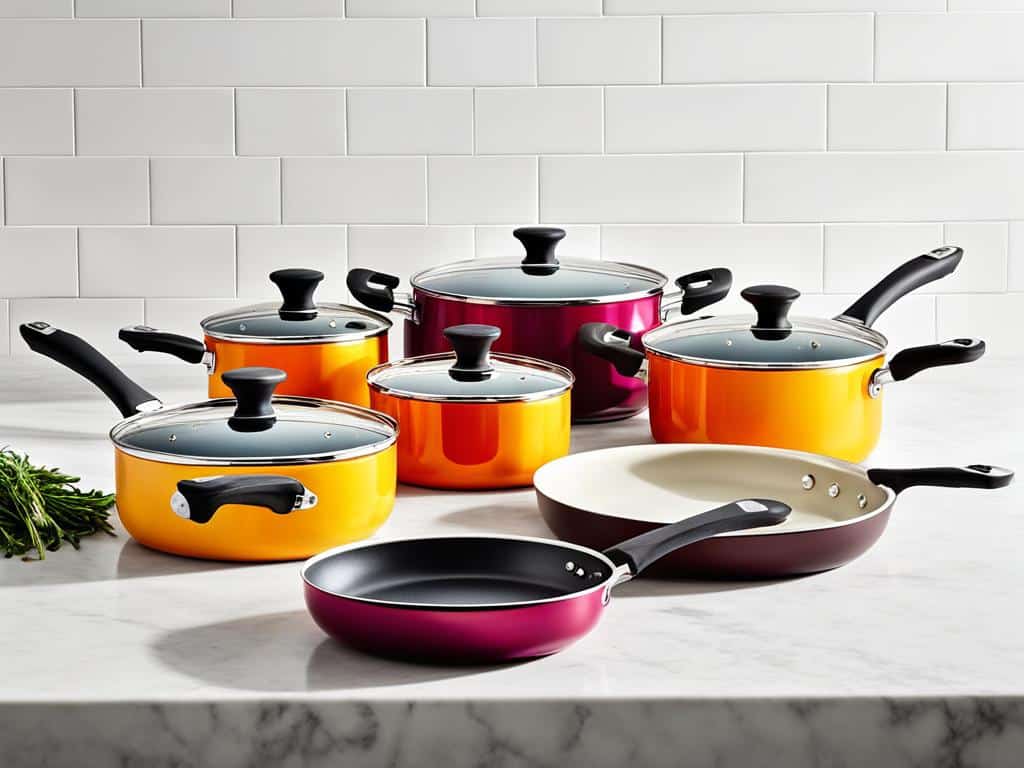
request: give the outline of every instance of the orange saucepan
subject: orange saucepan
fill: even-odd
[[[288,373],[278,393],[334,400],[366,406],[369,400],[365,377],[369,370],[387,359],[387,336],[392,321],[376,313],[344,304],[314,303],[313,296],[317,285],[324,277],[323,272],[307,269],[283,269],[270,273],[270,279],[281,291],[283,303],[264,303],[222,312],[202,320],[204,341],[139,325],[122,328],[118,336],[139,352],[154,351],[170,354],[190,363],[205,365],[209,376],[209,397],[231,397],[231,391],[221,379],[223,372],[251,366],[275,367]]]
[[[460,325],[444,330],[455,352],[415,357],[375,367],[368,375],[372,407],[399,421],[398,478],[401,482],[435,488],[480,489],[531,485],[533,473],[543,464],[568,453],[570,436],[570,391],[574,380],[571,372],[560,366],[519,356],[488,353],[500,330],[486,325]]]

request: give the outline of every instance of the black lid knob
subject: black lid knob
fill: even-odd
[[[488,380],[494,370],[489,357],[490,348],[501,333],[500,329],[494,326],[479,324],[465,324],[446,328],[443,333],[449,341],[455,354],[455,364],[449,368],[449,374],[454,380],[468,382]]]
[[[299,268],[289,268],[274,271],[269,274],[270,280],[277,285],[281,293],[283,302],[279,310],[280,318],[288,320],[306,320],[316,318],[317,310],[313,297],[318,285],[324,278],[324,274],[318,270]]]
[[[275,387],[287,378],[285,372],[276,368],[262,367],[246,367],[224,372],[221,376],[223,383],[230,388],[237,402],[234,413],[228,420],[229,428],[239,432],[255,432],[270,428],[276,420],[271,401]]]
[[[752,332],[757,339],[776,340],[788,337],[792,326],[787,317],[790,307],[801,294],[796,289],[777,285],[756,285],[741,290],[741,296],[753,305],[757,314],[756,322],[752,327]]]
[[[557,245],[566,235],[565,229],[551,227],[541,227],[521,227],[514,230],[513,234],[522,244],[526,251],[526,255],[522,262],[524,272],[533,275],[548,275],[556,271],[558,267],[558,260],[555,253]]]

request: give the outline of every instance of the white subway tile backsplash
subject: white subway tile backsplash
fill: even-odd
[[[233,16],[238,17],[269,17],[273,18],[294,17],[318,17],[323,18],[343,16],[343,0],[233,0]]]
[[[271,300],[280,299],[280,291],[268,278],[269,273],[277,269],[296,267],[316,269],[324,273],[324,279],[317,288],[316,297],[317,301],[342,302],[346,298],[347,248],[346,226],[239,226],[237,236],[237,291],[239,296]]]
[[[1024,148],[1024,84],[1017,83],[1009,84],[1005,83],[985,84],[980,83],[962,84],[949,84],[949,149],[1003,149]]]
[[[76,139],[77,153],[83,155],[233,155],[233,95],[230,89],[135,89],[80,89],[77,95],[76,112]]]
[[[1024,292],[1024,221],[1009,222],[1009,253],[1008,276],[1008,289],[1011,291]]]
[[[227,17],[231,15],[231,0],[76,0],[76,16],[81,17],[174,17],[180,18],[201,17]]]
[[[825,149],[826,86],[818,84],[798,85],[711,85],[648,87],[614,87],[606,89],[605,102],[606,125],[605,134],[606,152],[613,153],[682,152]]]
[[[414,19],[370,20],[296,19],[286,20],[148,20],[143,22],[145,85],[315,86],[320,85],[422,85],[424,77],[423,21]]]
[[[428,188],[429,220],[430,224],[509,223],[534,218],[537,210],[537,159],[530,157],[430,157],[428,161]]]
[[[0,227],[0,297],[73,297],[78,295],[78,276],[76,252],[76,231],[74,227],[49,228],[39,227]]]
[[[514,229],[521,225],[493,225],[476,227],[475,238],[476,258],[485,258],[500,257],[508,259],[521,258],[525,253],[521,244],[511,235]],[[566,237],[557,245],[557,256],[560,258],[601,259],[601,229],[599,225],[558,225],[567,232]]]
[[[868,81],[872,79],[873,16],[865,14],[738,14],[665,17],[663,39],[664,51],[663,82],[695,82]]]
[[[1024,152],[992,152],[840,153],[801,153],[751,154],[746,157],[745,218],[749,221],[841,221],[992,220],[1024,217]]]
[[[879,14],[877,18],[876,47],[876,79],[882,81],[957,81],[988,80],[1001,81],[1024,80],[1024,58],[1020,54],[1020,41],[1024,34],[1024,13],[928,13],[922,14]]]
[[[428,21],[427,34],[427,68],[429,85],[527,85],[537,83],[536,21],[529,19],[479,19],[433,18]]]
[[[235,267],[234,228],[229,226],[211,227],[156,227],[82,227],[79,231],[79,262],[81,295],[95,297],[215,297],[235,294]]]
[[[419,17],[442,16],[474,16],[474,0],[346,0],[346,14],[351,17]]]
[[[18,331],[19,326],[27,322],[44,321],[60,329],[82,337],[103,354],[116,359],[123,359],[139,354],[117,339],[117,329],[123,326],[144,322],[144,305],[142,299],[130,298],[25,298],[10,300],[11,353],[15,355],[37,355],[25,343]],[[52,366],[53,377],[63,376],[76,377],[75,373],[60,366]]]
[[[318,157],[314,158],[286,158],[282,160],[283,214],[285,223],[426,223],[426,161],[422,158]]]
[[[112,86],[140,84],[139,22],[129,20],[58,20],[7,20],[0,23],[0,86]]]
[[[348,129],[349,153],[353,155],[420,154],[471,154],[473,150],[473,90],[466,88],[384,88],[378,89],[350,89],[348,93]]]
[[[476,152],[483,154],[537,154],[600,153],[602,149],[602,89],[594,87],[560,87],[520,88],[478,88],[475,94]]]
[[[73,92],[69,89],[43,88],[39,89],[14,88],[0,90],[0,155],[45,155],[72,155],[74,148]]]
[[[946,88],[944,84],[921,84],[838,84],[829,86],[828,105],[828,148],[834,150],[883,150],[946,149]]]
[[[400,277],[405,287],[412,275],[426,268],[440,264],[471,259],[474,253],[473,228],[469,226],[351,226],[349,230],[349,267],[370,268]]]
[[[623,223],[722,222],[740,220],[742,211],[741,190],[741,155],[705,155],[606,157],[589,156],[571,157],[543,157],[540,163],[540,220],[546,222]]]
[[[242,224],[275,223],[280,221],[280,184],[279,161],[275,158],[194,157],[170,158],[153,157],[151,163],[152,223],[157,224]]]
[[[294,89],[274,88],[238,88],[235,96],[237,152],[241,155],[342,155],[346,153],[345,98],[345,89],[298,88]]]
[[[193,337],[201,337],[201,321],[212,314],[239,308],[251,304],[252,299],[226,298],[210,299],[149,298],[145,299],[145,323],[161,330]],[[122,342],[120,347],[129,350],[128,354],[137,354]]]
[[[613,84],[658,83],[661,78],[661,21],[655,17],[617,18],[593,18],[537,19],[538,76],[540,84]]]
[[[986,355],[996,357],[1019,356],[1024,355],[1024,339],[1020,332],[1020,319],[1021,309],[1024,304],[1024,293],[1008,293],[999,295],[961,295],[939,296],[937,312],[938,322],[938,337],[943,340],[966,336],[984,338],[987,346]]]
[[[814,224],[786,225],[696,224],[692,225],[629,226],[607,225],[602,228],[603,258],[610,260],[642,264],[661,270],[673,280],[687,273],[713,267],[728,267],[734,274],[734,294],[745,286],[763,283],[787,285],[806,292],[820,292],[822,279],[822,226]]]
[[[69,18],[74,15],[74,0],[0,0],[0,18],[38,18],[42,17],[55,18],[64,17]]]
[[[148,174],[146,158],[111,158],[9,157],[4,160],[6,211],[6,224],[14,225],[148,223]]]
[[[567,16],[600,16],[602,12],[602,0],[477,0],[477,15],[482,16],[533,16],[537,17],[546,16],[550,17]]]
[[[952,11],[1013,11],[1024,10],[1024,0],[948,0],[947,10]]]
[[[941,293],[954,292],[990,293],[1007,291],[1009,236],[1009,226],[1007,222],[947,222],[944,227],[944,243],[961,246],[965,252],[961,265],[953,275],[935,284],[934,290]]]
[[[749,13],[867,11],[905,11],[944,10],[946,0],[605,0],[605,13],[609,15],[622,14],[682,14],[705,13]]]
[[[10,302],[5,299],[0,299],[0,356],[10,354],[10,325],[9,318],[10,310],[9,306]]]

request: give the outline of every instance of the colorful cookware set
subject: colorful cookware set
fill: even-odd
[[[870,548],[885,527],[897,494],[914,485],[995,488],[1009,484],[1013,472],[989,465],[919,469],[861,469],[881,430],[881,388],[927,368],[974,361],[984,353],[983,341],[962,339],[903,350],[885,363],[887,340],[870,325],[898,297],[954,271],[964,253],[945,246],[902,265],[835,319],[788,317],[798,292],[782,286],[753,286],[741,292],[757,315],[668,319],[674,309],[685,317],[727,296],[733,277],[724,267],[695,272],[676,279],[678,294],[663,293],[669,278],[649,268],[611,262],[557,259],[560,228],[531,227],[515,230],[526,258],[473,260],[428,270],[411,277],[412,295],[398,295],[399,278],[359,268],[349,271],[349,291],[372,310],[404,314],[407,358],[387,363],[388,319],[374,311],[313,301],[322,273],[294,268],[271,273],[283,301],[221,313],[202,321],[203,341],[138,325],[122,329],[119,336],[138,351],[161,351],[208,368],[210,400],[167,408],[83,340],[40,321],[20,326],[27,345],[89,379],[111,399],[125,418],[112,428],[118,510],[128,532],[146,546],[189,557],[259,561],[311,558],[302,569],[307,607],[322,629],[349,644],[378,653],[448,661],[505,660],[551,654],[583,635],[596,623],[613,587],[647,569],[669,576],[764,578],[817,572],[840,566]],[[541,515],[561,540],[484,536],[366,541],[391,513],[398,482],[436,488],[479,489],[535,485]],[[655,443],[569,455],[570,422],[606,421],[634,415],[648,403]]]

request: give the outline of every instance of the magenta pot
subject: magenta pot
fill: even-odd
[[[662,323],[674,308],[687,315],[725,298],[731,288],[732,276],[728,269],[716,268],[684,275],[675,281],[680,291],[666,295],[667,276],[650,268],[602,260],[558,259],[554,251],[565,230],[546,227],[523,227],[514,232],[527,251],[524,258],[475,259],[428,269],[411,277],[412,294],[396,293],[401,278],[367,269],[352,269],[347,276],[351,296],[370,308],[405,315],[405,354],[409,356],[448,352],[443,330],[454,325],[481,324],[496,326],[503,332],[493,350],[542,359],[568,368],[577,376],[572,405],[574,422],[601,421],[629,417],[647,406],[646,384],[619,373],[611,363],[584,352],[577,339],[578,328],[588,322],[604,322],[628,330],[637,337]]]

